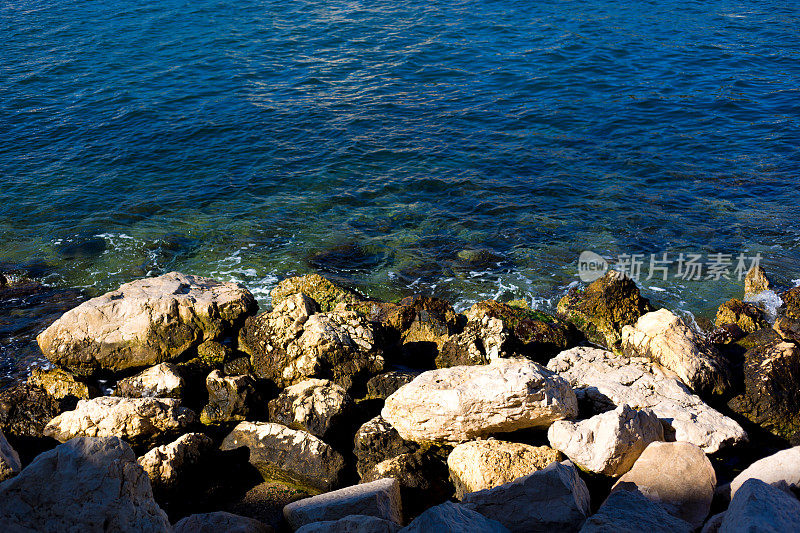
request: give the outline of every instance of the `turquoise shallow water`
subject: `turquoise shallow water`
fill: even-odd
[[[263,302],[279,277],[316,270],[353,284],[374,297],[393,298],[420,291],[449,298],[462,308],[481,298],[523,298],[546,308],[576,281],[577,254],[588,248],[614,260],[619,254],[762,254],[764,264],[781,284],[800,278],[798,204],[800,184],[800,8],[796,3],[772,1],[529,2],[523,1],[236,1],[49,2],[11,0],[0,5],[0,265],[4,271],[26,273],[60,288],[81,287],[91,296],[137,277],[177,270],[245,282]],[[668,280],[641,280],[643,291],[660,304],[703,314],[742,290],[738,280],[685,281],[673,269]]]

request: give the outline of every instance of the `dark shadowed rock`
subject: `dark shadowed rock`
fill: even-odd
[[[241,421],[256,411],[255,405],[258,401],[254,380],[249,376],[245,375],[235,376],[224,376],[218,369],[209,374],[206,380],[209,402],[203,409],[200,416],[200,421],[204,424],[216,424],[228,422]]]
[[[373,516],[359,515],[351,515],[338,520],[329,520],[307,524],[298,529],[295,533],[397,533],[402,527],[394,522]]]
[[[638,492],[632,491],[618,491],[611,494],[599,509],[597,513],[589,518],[581,529],[579,533],[689,533],[694,530],[692,525],[668,513],[660,504],[655,502]]]
[[[51,396],[43,389],[24,383],[18,383],[0,392],[0,427],[6,434],[24,437],[42,437],[45,425],[67,407]],[[74,407],[75,402],[71,402],[70,407]]]
[[[376,375],[367,382],[367,399],[376,400],[384,400],[404,385],[409,383],[415,379],[419,374],[419,372],[401,371],[391,371]]]
[[[22,467],[19,455],[7,441],[1,429],[0,431],[0,482],[4,481],[18,474]]]
[[[773,326],[773,328],[783,340],[797,344],[800,344],[800,319],[796,319],[785,316],[782,316],[777,318]]]
[[[357,460],[357,470],[362,480],[375,465],[393,457],[416,451],[420,447],[415,443],[403,440],[395,429],[385,420],[378,415],[361,426],[356,433],[354,439],[354,454]]]
[[[402,529],[400,533],[423,533],[436,532],[459,533],[508,533],[508,529],[499,522],[491,519],[462,505],[455,504],[450,502],[445,502],[427,510],[415,519],[406,527]]]
[[[273,533],[273,528],[251,518],[241,516],[222,511],[208,513],[196,514],[184,518],[175,524],[174,529],[174,533]]]

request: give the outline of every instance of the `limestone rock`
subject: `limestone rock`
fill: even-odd
[[[221,446],[222,451],[246,446],[250,451],[250,461],[260,472],[265,480],[279,481],[296,485],[301,488],[313,491],[329,491],[335,487],[345,465],[342,457],[326,443],[305,431],[294,430],[280,424],[252,422],[240,422],[224,440]]]
[[[287,278],[281,281],[271,292],[272,305],[276,308],[282,304],[287,298],[298,293],[303,293],[318,303],[323,312],[332,311],[339,303],[351,303],[360,302],[364,298],[356,292],[337,285],[318,274],[309,274],[307,275]]]
[[[473,305],[467,313],[468,322],[463,332],[450,338],[444,345],[439,356],[436,360],[436,366],[440,368],[460,365],[477,364],[486,364],[495,358],[522,355],[536,360],[545,361],[550,357],[576,343],[578,339],[578,332],[570,323],[542,312],[513,306],[495,301],[487,300]]]
[[[777,318],[772,328],[777,332],[782,339],[788,342],[792,342],[796,344],[800,344],[800,319],[796,319],[785,316],[782,316]]]
[[[732,498],[747,479],[757,479],[780,488],[800,490],[800,446],[795,446],[756,461],[734,478],[729,486]]]
[[[654,364],[646,358],[630,358],[595,348],[579,347],[563,352],[551,360],[547,367],[568,380],[581,400],[589,400],[594,406],[595,412],[603,412],[626,403],[637,410],[650,409],[661,419],[664,426],[666,439],[690,442],[702,448],[708,453],[713,453],[724,447],[745,441],[748,437],[739,424],[710,407],[697,396],[691,393],[675,374]]]
[[[566,461],[561,463],[552,463],[544,469],[534,472],[509,483],[490,489],[469,493],[464,496],[462,501],[465,506],[501,523],[513,533],[525,533],[559,531],[578,531],[590,513],[590,498],[588,489],[572,463]]]
[[[137,460],[148,475],[154,490],[162,490],[169,489],[177,485],[184,470],[199,462],[201,457],[213,449],[213,442],[211,438],[201,433],[190,433],[182,436],[172,443],[153,448]]]
[[[332,520],[317,522],[305,525],[298,529],[295,533],[396,533],[402,528],[397,523],[387,520],[372,516],[358,515],[352,515],[336,520]]]
[[[621,341],[621,331],[624,326],[633,324],[643,315],[653,309],[648,300],[641,296],[635,282],[623,274],[612,270],[592,283],[583,290],[574,288],[558,302],[557,311],[583,332],[588,340],[612,349],[618,348]]]
[[[682,381],[698,393],[723,394],[730,386],[730,374],[725,361],[720,356],[715,349],[685,324],[683,320],[668,310],[662,309],[646,314],[639,318],[635,325],[622,327],[622,352],[629,357],[645,357],[676,373]]]
[[[271,533],[275,530],[261,522],[247,517],[237,515],[222,511],[207,513],[191,515],[182,519],[175,524],[173,533]]]
[[[81,400],[74,411],[65,412],[52,419],[44,429],[44,434],[62,442],[77,437],[98,437],[117,436],[135,445],[151,444],[159,439],[179,432],[195,421],[195,415],[190,409],[180,407],[177,399],[100,397],[89,400]]]
[[[416,451],[419,447],[416,443],[405,441],[393,427],[382,416],[377,416],[361,426],[356,433],[354,439],[354,454],[357,460],[357,471],[362,478],[377,464],[396,456]]]
[[[800,443],[800,348],[795,344],[777,340],[764,345],[757,346],[745,353],[743,369],[745,389],[744,393],[734,398],[728,403],[729,407],[778,436],[791,440],[794,445]]]
[[[138,280],[122,285],[119,289],[90,300],[67,312],[36,338],[46,357],[54,363],[81,375],[89,375],[101,370],[116,371],[153,365],[174,359],[206,340],[219,338],[232,330],[233,326],[256,309],[255,299],[249,291],[236,283],[224,283],[205,278],[172,272],[158,277]]]
[[[732,500],[719,529],[719,533],[734,533],[744,531],[770,532],[779,533],[791,531],[796,531],[800,520],[800,501],[791,495],[777,488],[756,479],[748,479],[738,490]]]
[[[334,436],[344,427],[355,408],[355,404],[345,389],[329,380],[313,379],[308,379],[283,390],[278,397],[269,402],[269,409],[270,421],[279,423],[298,429],[302,429],[318,437],[323,438]]]
[[[403,386],[414,380],[419,374],[419,372],[401,371],[389,371],[375,376],[367,382],[367,399],[373,399],[384,400]]]
[[[760,266],[755,266],[749,270],[744,281],[744,289],[745,297],[752,296],[770,289],[770,283],[766,275],[766,271]]]
[[[26,383],[17,383],[0,392],[0,429],[9,435],[28,437],[42,437],[45,425],[62,411],[61,403],[42,389]]]
[[[457,445],[448,456],[447,461],[451,479],[456,488],[456,496],[459,500],[467,493],[485,489],[490,489],[513,481],[532,472],[543,469],[550,464],[560,460],[561,454],[555,449],[545,446],[538,447],[525,444],[490,439],[472,441]]]
[[[7,441],[1,429],[0,431],[0,482],[10,478],[18,474],[21,469],[21,462],[19,456],[12,446]]]
[[[202,410],[200,419],[203,424],[215,424],[219,423],[244,420],[251,412],[256,395],[255,384],[252,378],[246,375],[232,376],[224,376],[219,370],[215,370],[206,377],[206,387],[208,391],[209,402]]]
[[[216,341],[208,340],[197,346],[197,354],[200,359],[212,367],[218,367],[224,364],[229,358],[233,352],[231,348]]]
[[[500,523],[487,517],[464,506],[450,502],[446,502],[430,508],[415,519],[406,527],[400,530],[401,533],[423,533],[436,532],[459,533],[508,533],[508,529]]]
[[[638,492],[621,490],[611,494],[594,515],[589,518],[581,529],[579,533],[689,533],[694,530],[691,524],[669,514],[660,504],[653,501]]]
[[[700,527],[708,515],[716,485],[716,475],[711,463],[702,450],[693,444],[682,442],[652,442],[643,452],[630,471],[623,475],[613,487],[612,491],[623,490],[638,491],[646,497],[660,504],[671,514],[689,523],[696,528]]]
[[[532,361],[525,359],[499,359],[490,365],[453,367],[425,372],[387,398],[381,416],[393,426],[404,439],[420,442],[460,442],[484,436],[535,427],[547,427],[555,420],[571,417],[577,415],[577,401],[574,393],[565,380]]]
[[[134,453],[127,444],[117,437],[77,438],[40,455],[18,475],[0,485],[0,522],[7,531],[60,531],[94,533],[117,531],[164,533],[171,530],[167,516],[154,501],[148,477],[136,462]]]
[[[323,378],[330,379],[347,389],[381,371],[384,363],[382,353],[376,344],[372,325],[356,312],[337,309],[327,313],[316,313],[316,303],[303,294],[295,294],[284,299],[271,312],[247,319],[239,338],[239,348],[250,355],[253,369],[257,377],[269,379],[282,387],[298,383],[308,378]]]
[[[795,287],[783,293],[781,297],[784,303],[784,312],[787,317],[796,319],[800,319],[800,287]]]
[[[747,303],[737,299],[731,299],[721,305],[718,309],[715,319],[715,326],[720,327],[732,324],[738,325],[740,329],[746,333],[751,333],[759,329],[768,325],[762,310],[752,303]]]
[[[283,510],[284,516],[293,530],[311,523],[332,520],[337,520],[352,515],[361,515],[374,516],[400,524],[402,520],[402,505],[399,487],[396,479],[386,478],[369,483],[347,487],[334,491],[290,503]]]
[[[151,367],[133,376],[124,379],[118,382],[115,392],[117,396],[138,398],[145,397],[174,398],[180,399],[185,385],[184,380],[179,373],[175,365],[168,363],[161,364]]]
[[[581,469],[610,476],[620,476],[632,468],[636,460],[651,442],[664,440],[662,423],[651,410],[638,411],[625,404],[613,410],[579,422],[563,421],[555,421],[548,431],[548,436],[551,446],[561,451]]]
[[[62,400],[66,398],[73,398],[77,400],[84,399],[89,399],[92,395],[97,395],[97,391],[93,390],[85,383],[76,380],[74,375],[59,368],[53,368],[49,370],[44,370],[38,367],[33,367],[27,381],[29,385],[42,389],[50,396],[56,400]]]

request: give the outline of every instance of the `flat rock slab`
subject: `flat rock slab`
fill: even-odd
[[[691,524],[671,515],[659,504],[647,498],[638,492],[626,491],[618,491],[611,494],[600,508],[597,513],[589,518],[581,529],[579,533],[689,533],[694,530]]]
[[[138,280],[122,285],[119,289],[87,301],[63,315],[37,337],[40,348],[49,360],[78,374],[89,375],[99,370],[115,371],[153,365],[173,359],[206,340],[216,339],[228,332],[234,324],[256,310],[255,298],[247,289],[237,283],[223,283],[207,278],[172,272],[158,277]]]
[[[381,416],[391,424],[404,439],[419,442],[461,442],[481,437],[529,428],[549,426],[553,421],[577,415],[577,399],[567,381],[540,365],[527,359],[499,359],[488,365],[449,367],[425,372],[387,398]]]
[[[118,436],[135,445],[152,443],[163,436],[179,432],[195,421],[196,417],[193,411],[180,406],[177,399],[100,397],[89,400],[80,400],[74,411],[67,411],[53,418],[44,428],[44,434],[57,440],[64,442],[75,437],[95,437]]]
[[[736,533],[744,531],[772,532],[777,533],[797,531],[800,520],[800,500],[778,488],[774,487],[756,479],[748,479],[738,490],[725,514],[719,529],[719,533]]]
[[[250,463],[257,467],[266,481],[278,481],[295,485],[312,493],[320,491],[328,491],[335,487],[345,464],[341,455],[325,442],[305,431],[291,429],[280,424],[260,422],[241,422],[224,439],[221,446],[222,451],[245,447],[250,449]]]
[[[402,520],[402,507],[399,484],[394,478],[386,478],[368,483],[348,487],[291,503],[286,506],[283,511],[285,517],[290,526],[294,529],[316,522],[342,519],[351,515],[363,515],[372,516],[400,524]]]
[[[565,454],[581,469],[610,476],[620,476],[632,468],[636,460],[651,442],[664,440],[662,423],[651,410],[638,411],[625,404],[614,410],[578,422],[564,421],[555,421],[548,431],[548,438],[551,445]]]
[[[561,463],[553,463],[545,468],[506,484],[490,489],[469,493],[462,498],[462,502],[465,506],[501,523],[513,533],[524,533],[579,530],[590,513],[590,497],[588,489],[572,462],[566,461]]]
[[[16,477],[0,484],[0,522],[6,531],[45,531],[99,533],[108,531],[162,533],[172,530],[167,516],[154,501],[148,477],[138,464],[131,448],[118,437],[77,438],[41,454]]]
[[[696,528],[700,527],[708,515],[716,486],[716,474],[710,461],[699,447],[685,442],[653,442],[643,452],[630,471],[623,475],[613,487],[611,491],[626,490],[638,492],[663,506],[667,512],[689,523]]]
[[[459,533],[509,533],[508,529],[497,521],[489,518],[462,505],[455,504],[450,501],[430,508],[413,520],[407,527],[400,529],[401,533],[425,533],[436,532]]]
[[[651,409],[665,425],[665,439],[684,441],[697,445],[707,453],[713,453],[722,448],[746,441],[748,435],[739,424],[709,406],[687,388],[674,373],[659,366],[644,358],[630,358],[597,348],[577,347],[560,353],[548,363],[548,368],[566,378],[575,389],[579,398],[591,401],[598,413],[626,404],[636,409]]]
[[[229,513],[224,511],[190,515],[177,522],[174,527],[174,533],[273,533],[274,529],[254,519]]]

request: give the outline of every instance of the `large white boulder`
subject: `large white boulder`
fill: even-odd
[[[178,433],[196,420],[193,410],[180,406],[178,399],[141,398],[99,397],[89,400],[80,400],[74,411],[67,411],[53,418],[44,428],[44,434],[57,440],[64,442],[75,437],[94,437],[117,436],[135,445],[150,443],[163,436]]]
[[[625,404],[612,411],[600,414],[586,420],[576,422],[568,421],[555,421],[548,431],[548,438],[552,447],[561,451],[581,469],[610,476],[620,476],[629,470],[650,442],[664,440],[662,423],[651,410],[638,411]]]
[[[499,486],[543,468],[560,459],[561,455],[557,450],[546,446],[533,446],[526,444],[489,439],[472,441],[457,445],[448,456],[447,461],[450,477],[456,489],[456,497],[460,499],[467,493]]]
[[[162,363],[144,370],[133,376],[120,380],[117,384],[114,394],[124,397],[145,397],[180,398],[185,384],[183,379],[179,374],[175,365],[168,363]]]
[[[149,366],[174,359],[204,341],[218,338],[230,332],[233,325],[256,309],[255,299],[247,289],[236,283],[225,283],[206,278],[173,272],[158,277],[137,280],[123,285],[118,289],[87,301],[63,315],[36,338],[45,356],[55,364],[85,375],[101,370],[117,371],[132,368]]]
[[[577,347],[560,353],[547,364],[548,368],[567,379],[576,390],[577,397],[593,402],[596,412],[603,412],[626,403],[636,409],[650,409],[664,422],[666,439],[689,442],[700,447],[707,453],[713,453],[722,448],[746,441],[746,432],[738,423],[707,405],[684,385],[674,373],[655,364],[646,358],[628,357],[597,348]]]
[[[0,522],[4,531],[25,532],[42,531],[88,533],[122,532],[162,533],[172,531],[167,516],[154,501],[148,477],[138,464],[131,448],[118,437],[76,438],[40,455],[17,476],[0,484]]]
[[[749,479],[743,483],[732,500],[719,528],[719,533],[758,532],[782,533],[792,531],[797,531],[800,524],[800,500],[776,487],[767,484],[757,479]]]
[[[420,442],[461,442],[481,437],[535,427],[546,427],[556,420],[572,417],[577,414],[577,401],[574,392],[565,380],[542,366],[527,359],[499,359],[488,365],[450,367],[425,372],[387,398],[381,414],[398,432],[404,439]]]
[[[739,488],[749,479],[758,479],[768,484],[786,489],[800,489],[800,446],[795,446],[756,461],[734,478],[730,485],[730,493],[732,498]]]

